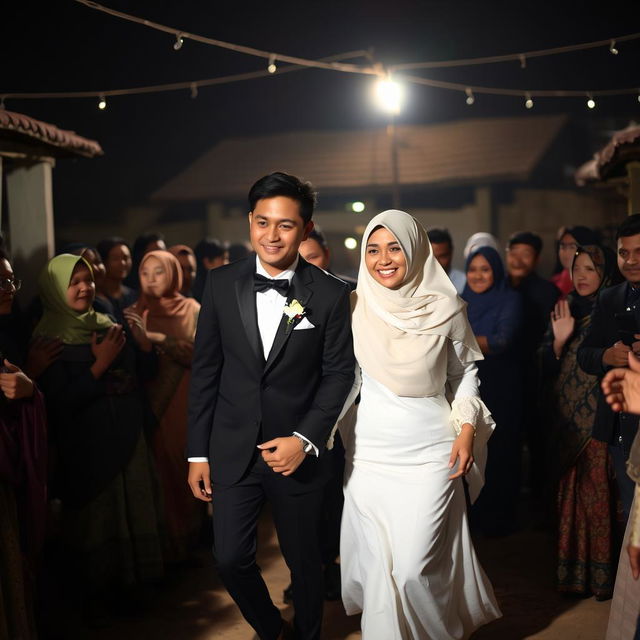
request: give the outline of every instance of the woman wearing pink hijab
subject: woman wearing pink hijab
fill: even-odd
[[[178,259],[168,251],[154,250],[143,256],[139,269],[141,292],[138,302],[124,311],[127,321],[142,325],[159,355],[159,373],[147,388],[152,409],[159,423],[153,438],[153,449],[161,484],[169,543],[168,562],[181,563],[188,559],[189,552],[197,541],[204,514],[201,504],[194,500],[184,479],[188,470],[184,453],[186,444],[187,404],[193,343],[200,306],[198,302],[181,294],[182,282],[182,270]]]

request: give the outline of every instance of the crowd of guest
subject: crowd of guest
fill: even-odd
[[[184,457],[190,365],[200,300],[208,271],[247,256],[250,250],[243,244],[230,246],[208,237],[192,248],[184,243],[168,247],[160,233],[144,233],[130,245],[123,237],[107,237],[93,246],[81,243],[66,244],[45,266],[37,282],[39,294],[35,300],[19,300],[20,279],[4,246],[0,250],[0,637],[15,638],[56,637],[56,584],[76,584],[85,626],[103,626],[121,609],[141,606],[166,575],[197,562],[197,550],[210,536],[206,505],[190,496]],[[503,249],[493,235],[480,231],[469,238],[464,249],[465,270],[453,269],[454,245],[446,228],[428,231],[434,254],[466,303],[469,321],[485,359],[478,363],[481,396],[498,424],[489,442],[484,490],[469,512],[473,532],[490,537],[512,535],[529,520],[557,535],[557,588],[564,593],[606,600],[612,597],[623,536],[635,488],[624,468],[639,424],[637,415],[612,412],[603,397],[599,382],[609,368],[627,366],[628,353],[640,350],[640,214],[621,223],[614,248],[606,245],[597,231],[581,226],[559,229],[555,248],[556,268],[548,279],[537,272],[544,242],[534,230],[514,233]],[[343,460],[340,441],[332,452],[334,476],[326,491],[323,539],[327,599],[339,598],[338,548]],[[331,273],[329,247],[322,233],[313,232],[299,248],[304,259]],[[353,279],[335,273],[355,287]]]
[[[191,359],[199,304],[193,290],[204,282],[207,270],[228,262],[227,246],[214,239],[204,238],[193,250],[186,245],[166,246],[161,234],[148,233],[137,238],[132,249],[123,237],[105,238],[94,247],[81,243],[67,244],[46,264],[38,279],[38,296],[32,300],[20,300],[21,281],[4,246],[0,250],[0,562],[0,638],[65,637],[67,621],[59,619],[61,604],[70,593],[80,601],[81,624],[88,627],[105,626],[115,613],[142,606],[170,573],[192,565],[208,530],[206,507],[193,499],[186,483],[187,465],[185,458],[187,403]]]

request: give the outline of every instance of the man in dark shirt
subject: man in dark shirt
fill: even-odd
[[[546,431],[541,419],[540,402],[541,381],[537,358],[537,350],[548,325],[551,312],[560,294],[556,286],[538,275],[536,271],[543,245],[542,239],[535,233],[526,231],[513,234],[509,239],[506,251],[506,263],[510,286],[521,294],[523,303],[523,319],[521,351],[525,394],[523,411],[525,443],[528,451],[528,477],[524,479],[526,485],[530,487],[535,508],[541,508],[545,483],[545,465]]]
[[[602,378],[607,371],[614,367],[628,367],[628,352],[640,353],[640,213],[628,217],[617,229],[618,268],[626,281],[602,291],[599,295],[593,312],[591,326],[577,352],[578,363],[585,372]],[[638,429],[638,416],[627,413],[613,413],[600,392],[592,434],[594,438],[608,443],[613,462],[624,515],[628,517],[630,511],[634,488],[633,483],[626,473],[626,462],[629,455],[632,442]],[[633,328],[625,334],[623,324],[625,318]]]

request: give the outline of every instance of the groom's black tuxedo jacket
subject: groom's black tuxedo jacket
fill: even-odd
[[[256,445],[276,437],[290,436],[294,430],[305,436],[322,451],[353,383],[355,366],[350,323],[349,288],[345,283],[306,262],[300,257],[286,301],[298,300],[306,310],[304,316],[315,328],[295,330],[301,319],[288,323],[284,314],[266,363],[257,323],[256,296],[253,287],[256,257],[252,256],[209,272],[203,295],[195,342],[189,403],[188,457],[208,456],[210,465],[212,482],[232,485],[244,475],[256,454]],[[318,461],[309,455],[291,478],[304,482],[313,479]]]
[[[591,325],[577,352],[578,363],[584,371],[601,379],[611,367],[603,364],[602,359],[605,350],[619,340],[618,329],[614,313],[626,311],[627,281],[615,286],[602,290],[598,297],[592,314]],[[601,390],[598,401],[595,421],[592,434],[595,439],[613,444],[617,425],[619,429],[623,447],[628,454],[638,426],[638,417],[627,414],[615,414],[607,403]],[[636,325],[640,328],[640,311],[635,309]]]

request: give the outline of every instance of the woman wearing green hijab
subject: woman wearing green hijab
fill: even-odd
[[[131,597],[130,587],[159,578],[163,572],[155,475],[145,439],[145,425],[152,425],[152,419],[138,373],[153,371],[155,355],[145,335],[135,327],[129,334],[132,340],[127,341],[123,327],[93,310],[95,286],[90,266],[82,257],[62,253],[49,261],[38,280],[44,313],[34,332],[35,336],[58,337],[64,345],[61,355],[45,372],[39,380],[47,401],[52,439],[57,461],[53,474],[53,495],[62,501],[63,530],[76,570],[75,583],[84,597],[87,622],[92,625],[105,624],[107,596]]]

